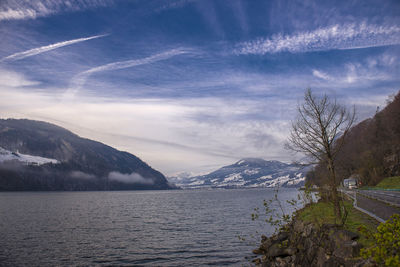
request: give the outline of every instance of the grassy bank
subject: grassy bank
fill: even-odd
[[[360,226],[365,226],[369,231],[375,232],[377,227],[379,223],[375,220],[367,215],[355,209],[349,201],[346,201],[345,204],[346,209],[348,212],[347,220],[344,226],[347,230],[360,234],[359,243],[366,247],[373,245],[372,240],[367,239],[367,237],[360,233],[358,230]],[[319,225],[326,224],[335,224],[335,217],[333,211],[333,207],[331,203],[322,202],[318,202],[308,206],[303,209],[299,211],[298,215],[300,219],[306,222],[313,222]]]
[[[396,190],[400,190],[400,176],[397,176],[393,177],[389,177],[384,179],[379,183],[375,186],[371,187],[364,187],[360,189],[367,189],[365,190],[372,189],[377,189]]]
[[[376,188],[389,189],[400,189],[400,176],[396,176],[394,177],[390,177],[386,178],[380,182],[380,183],[375,186]]]

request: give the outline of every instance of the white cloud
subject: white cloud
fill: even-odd
[[[314,69],[313,71],[312,69],[312,74],[316,77],[324,80],[328,80],[326,81],[332,80],[332,77],[331,77],[327,74],[321,71]]]
[[[347,73],[346,80],[348,83],[353,83],[360,79],[359,78],[356,72],[356,66],[353,64],[347,64],[346,69],[347,69]]]
[[[72,40],[60,42],[45,46],[35,48],[25,51],[16,53],[3,58],[0,61],[13,61],[18,60],[36,55],[56,49],[62,47],[85,41],[102,37],[106,36],[108,35],[97,35],[95,36],[88,37],[82,38],[80,38]]]
[[[22,19],[34,19],[38,16],[38,12],[36,10],[27,8],[28,9],[11,9],[1,10],[0,13],[0,21],[3,20]],[[42,11],[41,13],[43,16],[50,13],[49,11]]]
[[[311,80],[310,82],[309,86],[314,87],[322,87],[327,88],[328,86],[337,90],[348,90],[354,88],[367,88],[373,86],[380,82],[398,82],[399,80],[398,75],[394,74],[395,70],[399,65],[396,55],[385,53],[382,54],[368,57],[359,61],[350,61],[337,66],[324,69],[311,69],[312,75],[318,79]],[[303,77],[299,80],[310,80],[306,77]],[[299,81],[300,84],[305,82]]]
[[[319,28],[313,31],[295,33],[291,35],[276,34],[269,38],[262,38],[257,40],[241,43],[237,47],[233,52],[237,54],[261,54],[285,52],[293,52],[291,53],[338,49],[351,49],[400,44],[400,27],[396,25],[394,26],[384,26],[368,25],[365,23],[357,24],[335,25],[329,27]]]
[[[154,181],[150,179],[146,179],[141,176],[140,174],[136,173],[127,174],[123,174],[119,172],[110,172],[108,176],[109,179],[111,180],[129,184],[139,184],[150,185],[154,184]]]
[[[397,63],[398,65],[398,57],[394,55],[387,54],[383,54],[379,59],[379,63],[380,63],[385,66],[392,66],[396,64]]]
[[[72,0],[68,1],[60,0],[24,0],[22,1],[4,1],[0,6],[0,21],[5,20],[35,19],[39,17],[43,17],[51,15],[56,13],[68,11],[76,11],[108,5],[112,0]]]
[[[17,87],[30,86],[39,84],[38,82],[29,80],[23,75],[19,73],[4,69],[0,68],[0,85],[7,87]]]

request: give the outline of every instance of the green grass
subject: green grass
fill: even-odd
[[[394,177],[389,177],[384,179],[379,183],[375,186],[376,188],[391,189],[400,189],[400,176],[396,176]]]
[[[379,223],[375,220],[367,215],[353,208],[352,203],[346,200],[345,204],[346,210],[349,211],[347,219],[344,228],[348,230],[359,234],[360,236],[359,242],[365,247],[373,245],[372,241],[368,239],[357,230],[361,226],[365,226],[369,231],[375,232],[377,227]],[[335,221],[335,217],[333,211],[333,204],[324,202],[319,202],[311,205],[301,210],[298,214],[301,219],[306,222],[313,222],[320,225],[327,224],[340,223]]]

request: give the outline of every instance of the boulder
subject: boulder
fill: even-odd
[[[268,250],[266,254],[267,257],[273,258],[277,257],[288,256],[286,249],[281,246],[277,243],[274,243]]]

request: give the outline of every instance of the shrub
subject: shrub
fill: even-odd
[[[368,233],[370,237],[374,240],[376,245],[361,250],[361,256],[365,258],[372,258],[378,265],[383,266],[400,266],[400,257],[399,259],[400,251],[400,214],[393,214],[389,220],[384,223],[381,223],[377,228],[377,233]],[[360,231],[365,232],[367,229],[360,229]]]

